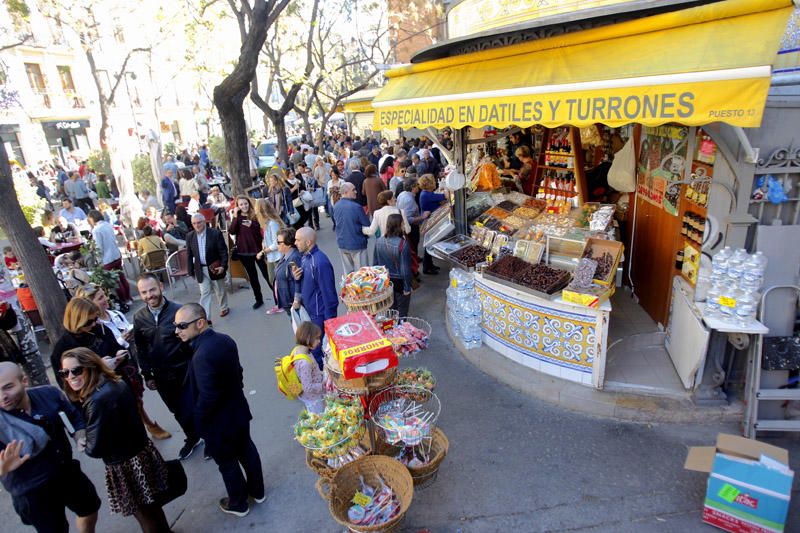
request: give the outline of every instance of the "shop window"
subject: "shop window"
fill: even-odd
[[[51,108],[51,103],[50,98],[47,92],[46,82],[42,73],[41,66],[36,63],[25,63],[25,67],[31,89],[38,98],[37,102],[41,103],[44,107]]]
[[[182,142],[179,125],[177,121],[173,121],[171,126],[171,130],[173,137],[175,143],[180,145]]]
[[[60,65],[57,68],[63,92],[72,108],[83,108],[84,105],[75,88],[70,66]]]

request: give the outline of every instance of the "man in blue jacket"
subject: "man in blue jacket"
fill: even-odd
[[[293,268],[292,273],[295,279],[301,282],[301,292],[295,294],[295,299],[292,307],[297,310],[303,304],[312,321],[324,331],[324,321],[337,316],[338,298],[333,268],[329,258],[316,246],[316,233],[312,228],[304,227],[298,230],[295,237],[295,243],[302,256],[301,265]],[[323,355],[321,342],[312,353],[318,364],[322,368]]]
[[[178,195],[178,190],[173,178],[173,170],[166,170],[165,175],[161,180],[162,200],[165,210],[169,213],[175,213],[175,201]]]
[[[244,518],[249,512],[248,496],[258,503],[265,501],[265,491],[260,456],[250,436],[250,421],[252,417],[243,389],[243,372],[239,359],[237,346],[231,337],[214,331],[210,328],[204,308],[195,302],[181,307],[175,315],[174,324],[176,335],[184,342],[190,342],[194,351],[187,373],[184,409],[192,411],[195,430],[205,441],[205,450],[215,461],[222,476],[228,495],[219,501],[219,507],[223,512]]]
[[[341,198],[335,205],[333,211],[337,241],[342,260],[345,275],[369,264],[367,250],[367,238],[363,233],[363,227],[370,227],[370,221],[363,209],[362,205],[357,200],[355,186],[349,182],[345,182],[340,185]]]
[[[32,526],[39,532],[69,532],[69,525],[65,512],[66,507],[75,513],[77,530],[82,533],[94,532],[99,508],[101,503],[93,484],[81,470],[79,462],[72,457],[72,450],[66,434],[62,414],[68,419],[78,445],[85,445],[85,425],[78,409],[70,403],[60,390],[50,385],[28,388],[28,379],[16,364],[3,361],[0,365],[0,458],[0,479],[12,498],[13,506],[24,524]]]

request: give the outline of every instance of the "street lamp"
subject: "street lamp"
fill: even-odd
[[[130,90],[128,83],[128,76],[130,76],[132,81],[135,81],[137,78],[136,73],[126,71],[123,73],[127,96],[131,113],[133,118],[134,125],[134,129],[136,136],[137,142],[139,149],[139,153],[143,153],[142,140],[139,130],[139,125],[137,116],[132,102]]]

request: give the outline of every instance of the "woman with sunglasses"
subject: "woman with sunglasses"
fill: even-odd
[[[144,408],[143,402],[144,384],[134,357],[130,354],[128,341],[117,327],[111,325],[113,320],[108,309],[108,300],[104,291],[95,286],[94,290],[90,289],[83,293],[84,297],[76,297],[69,301],[66,307],[63,322],[65,332],[54,346],[51,356],[51,364],[54,369],[59,368],[61,356],[68,350],[79,347],[89,348],[101,357],[108,367],[123,379],[130,387],[138,399],[141,417],[153,437],[159,439],[170,438],[171,434],[152,421]],[[61,377],[55,375],[59,385],[63,384]],[[122,324],[118,315],[116,322]],[[101,303],[105,310],[96,304]]]
[[[58,367],[63,389],[70,400],[81,407],[86,425],[86,440],[85,453],[91,457],[102,459],[105,464],[105,476],[110,508],[113,513],[136,517],[143,532],[152,533],[167,533],[170,529],[159,500],[159,495],[168,489],[168,473],[166,463],[147,435],[139,417],[136,397],[125,383],[108,367],[100,356],[88,348],[78,347],[62,353]]]
[[[282,256],[278,261],[275,268],[274,289],[274,295],[277,306],[281,309],[288,315],[290,314],[290,309],[295,299],[295,295],[300,292],[300,282],[296,280],[292,275],[292,265],[300,266],[302,257],[295,245],[295,232],[294,228],[281,228],[278,232],[276,242],[278,250]]]

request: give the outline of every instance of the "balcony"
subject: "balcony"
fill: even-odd
[[[34,117],[64,114],[69,114],[70,110],[85,109],[86,105],[81,96],[77,92],[49,91],[42,92],[34,92],[23,100],[23,107]]]

